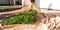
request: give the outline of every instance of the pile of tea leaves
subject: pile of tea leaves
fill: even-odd
[[[38,11],[30,9],[29,11],[22,13],[15,15],[9,17],[3,21],[2,22],[3,25],[7,25],[16,24],[32,24],[36,21],[36,17],[35,19],[37,12]]]

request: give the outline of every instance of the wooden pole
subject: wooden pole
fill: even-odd
[[[23,2],[21,2],[23,7],[24,5],[24,0],[20,0]]]
[[[11,0],[10,1],[10,6],[11,4]]]
[[[14,5],[16,5],[16,1],[14,0]]]

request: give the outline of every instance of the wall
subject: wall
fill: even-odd
[[[60,0],[40,0],[40,7],[43,8],[48,8],[51,3],[51,7],[49,8],[53,9],[57,9],[60,10]]]
[[[24,0],[24,5],[27,6],[31,5],[31,1],[29,0]]]
[[[9,0],[0,0],[0,4],[9,4]]]
[[[36,7],[40,7],[40,0],[35,0],[35,5]]]

